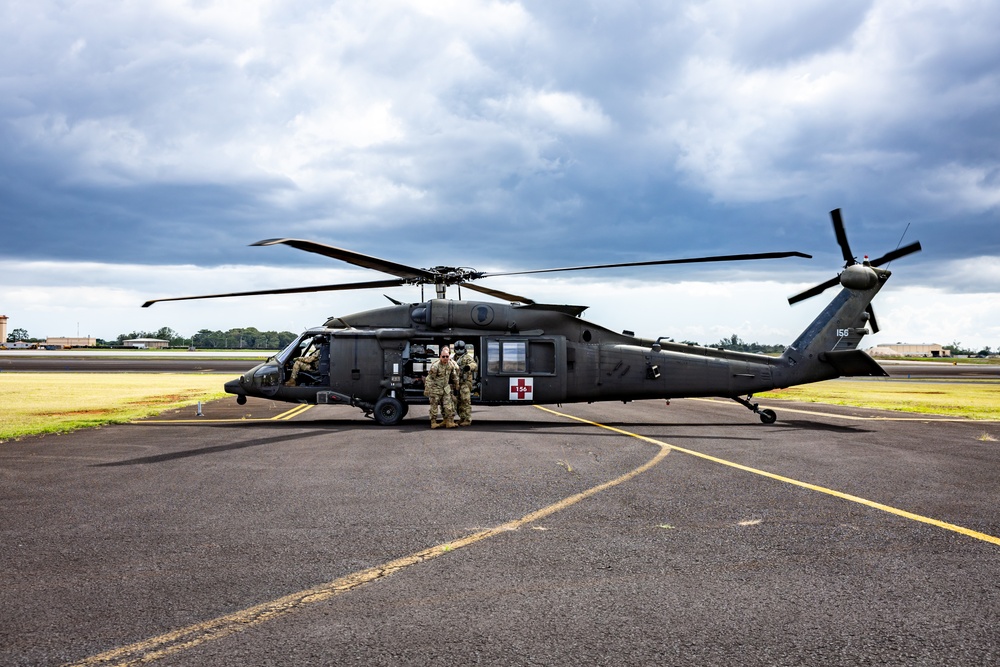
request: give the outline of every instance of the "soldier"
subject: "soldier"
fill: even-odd
[[[471,396],[475,381],[478,364],[475,358],[473,345],[467,345],[460,340],[455,342],[455,362],[459,369],[459,389],[456,409],[459,419],[458,426],[466,426],[471,425]]]
[[[314,371],[318,368],[318,364],[320,356],[320,350],[318,345],[314,341],[310,343],[303,356],[295,358],[289,380],[286,382],[286,386],[296,386],[299,373],[303,370]]]
[[[450,358],[450,350],[446,345],[441,348],[439,359],[433,362],[425,380],[424,394],[430,398],[430,417],[432,430],[443,424],[447,429],[456,427],[453,417],[454,413],[454,405],[451,392],[458,389],[459,377],[458,367]],[[440,425],[437,420],[439,406],[444,418]]]

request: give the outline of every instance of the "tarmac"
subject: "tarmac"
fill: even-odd
[[[431,431],[419,405],[397,427],[380,427],[355,409],[227,399],[133,423],[0,444],[0,664],[318,665],[481,664],[528,665],[988,665],[1000,662],[1000,515],[995,487],[1000,461],[1000,424],[774,400],[778,423],[767,426],[734,401],[696,399],[550,406],[476,407],[471,427]]]

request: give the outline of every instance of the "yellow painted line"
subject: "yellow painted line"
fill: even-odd
[[[781,405],[780,401],[776,403],[774,398],[768,407],[780,411],[858,421],[942,422],[959,422],[972,424],[981,423],[994,423],[1000,420],[977,419],[946,417],[933,414],[928,414],[923,416],[901,417],[861,416],[840,414],[829,412],[812,411],[787,407]],[[707,398],[689,398],[684,400],[707,402],[727,406],[737,407],[739,405],[730,401]],[[854,406],[839,406],[861,410],[878,408],[866,408]]]
[[[550,413],[626,435],[628,435],[683,453],[747,472],[863,505],[918,522],[924,523],[1000,546],[1000,538],[953,524],[920,515],[873,501],[810,483],[797,480],[747,466],[699,452],[675,446],[644,436],[634,434],[624,430],[604,425],[571,415],[558,412],[539,406],[534,406]]]
[[[116,665],[123,666],[143,664],[166,657],[210,641],[222,638],[289,614],[405,569],[509,531],[515,530],[565,509],[600,492],[628,481],[650,469],[669,454],[671,447],[659,441],[573,417],[571,418],[657,444],[661,449],[651,460],[623,475],[496,527],[480,531],[444,544],[440,544],[404,557],[342,577],[333,581],[268,602],[210,620],[166,633],[143,641],[95,655],[67,666]],[[548,410],[565,418],[570,416]]]
[[[290,420],[315,406],[312,404],[300,404],[293,408],[270,419],[273,420]]]
[[[275,416],[264,419],[260,418],[256,419],[240,418],[218,419],[208,419],[204,418],[188,419],[166,420],[144,419],[131,422],[133,424],[141,425],[148,424],[185,424],[208,423],[230,423],[260,421],[285,420],[290,420],[295,417],[316,406],[312,404],[298,404],[293,408]]]
[[[534,407],[554,415],[641,440],[658,446],[660,452],[646,463],[619,477],[586,490],[512,521],[345,576],[324,584],[207,621],[169,632],[149,639],[92,656],[67,666],[114,665],[125,666],[143,664],[169,656],[213,640],[220,639],[281,617],[400,571],[505,532],[515,530],[565,509],[589,497],[630,480],[659,463],[673,450],[737,469],[860,504],[919,522],[926,523],[1000,546],[999,538],[848,494],[771,473],[695,451],[675,446],[656,439],[536,405]],[[295,416],[297,408],[275,418]]]

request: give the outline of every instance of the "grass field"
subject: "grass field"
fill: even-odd
[[[15,373],[0,373],[0,393],[4,398],[0,408],[0,442],[28,435],[64,432],[80,428],[125,422],[159,413],[166,410],[226,396],[222,389],[225,379],[217,375],[183,374]]]
[[[977,383],[956,383],[909,381],[880,381],[833,380],[759,394],[756,399],[782,399],[927,414],[934,414],[982,420],[1000,420],[1000,383],[986,381]]]

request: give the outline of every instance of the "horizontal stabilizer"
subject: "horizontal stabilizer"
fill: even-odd
[[[828,363],[836,369],[840,377],[858,377],[862,376],[881,377],[888,377],[889,375],[879,364],[866,353],[860,350],[847,350],[843,351],[828,351],[819,356],[820,361]]]

